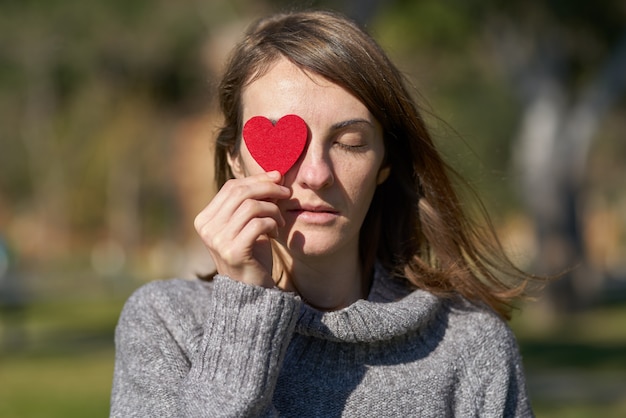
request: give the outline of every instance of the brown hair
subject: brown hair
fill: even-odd
[[[331,12],[313,11],[280,14],[261,20],[251,26],[242,42],[234,50],[219,88],[219,101],[225,120],[217,138],[215,161],[216,180],[219,188],[233,175],[227,161],[227,154],[237,152],[242,127],[241,96],[246,85],[261,75],[280,57],[285,57],[299,67],[317,74],[344,88],[364,103],[382,126],[387,164],[392,168],[389,178],[378,187],[361,230],[360,239],[360,255],[366,271],[371,271],[375,262],[379,262],[396,277],[407,281],[414,286],[444,296],[461,295],[470,300],[488,305],[508,319],[512,302],[523,294],[528,277],[514,266],[506,256],[487,217],[485,227],[481,228],[470,221],[461,204],[452,182],[453,171],[443,160],[436,148],[420,113],[405,84],[403,77],[376,42],[354,23],[342,16]]]

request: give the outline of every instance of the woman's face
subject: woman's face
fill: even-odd
[[[292,190],[291,198],[277,202],[286,223],[279,231],[278,242],[288,249],[294,258],[330,255],[355,255],[358,250],[359,232],[377,186],[386,179],[388,169],[380,170],[384,157],[384,147],[381,127],[366,107],[357,99],[341,87],[313,73],[305,72],[286,59],[279,59],[269,71],[245,88],[242,95],[243,117],[244,123],[253,116],[263,116],[275,121],[288,114],[295,114],[303,118],[309,129],[309,134],[304,152],[294,166],[285,174],[284,185]],[[264,171],[251,156],[243,140],[241,144],[237,157],[230,161],[235,176],[240,177]]]

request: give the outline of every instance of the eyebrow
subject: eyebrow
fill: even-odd
[[[331,127],[331,130],[340,130],[353,125],[361,124],[365,124],[371,126],[369,127],[374,127],[372,123],[368,120],[364,119],[356,118],[355,119],[351,119],[333,124]],[[269,119],[272,123],[275,126],[278,121],[278,119],[274,119],[270,118]]]
[[[372,123],[369,121],[365,119],[361,119],[357,118],[358,119],[351,119],[337,123],[332,125],[332,130],[338,130],[354,125],[361,124],[365,124],[371,126],[369,127],[373,127]]]

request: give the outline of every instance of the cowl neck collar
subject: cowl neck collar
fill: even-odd
[[[389,340],[424,327],[433,317],[441,303],[440,299],[430,293],[420,290],[412,290],[389,275],[381,266],[377,264],[371,290],[367,300],[362,299],[343,309],[329,312],[322,312],[303,303],[295,331],[299,334],[338,342],[367,343]]]

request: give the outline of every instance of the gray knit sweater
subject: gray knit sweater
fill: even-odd
[[[532,416],[516,341],[509,328],[490,310],[476,307],[461,300],[443,300],[423,291],[410,292],[378,269],[368,300],[360,300],[341,311],[321,312],[308,307],[294,294],[243,284],[218,275],[213,282],[178,280],[153,282],[142,287],[129,299],[121,315],[116,332],[116,358],[111,407],[112,417],[273,417],[525,417]]]

